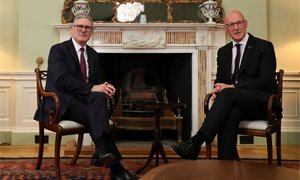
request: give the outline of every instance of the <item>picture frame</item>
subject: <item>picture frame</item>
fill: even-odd
[[[117,9],[120,3],[128,3],[139,2],[145,5],[144,12],[140,13],[147,16],[147,22],[150,23],[202,23],[206,22],[206,19],[202,17],[197,13],[199,6],[207,0],[85,0],[89,2],[90,10],[90,14],[95,22],[110,23],[118,23],[117,16]],[[77,0],[65,0],[62,12],[61,21],[63,23],[71,23],[74,18],[72,11],[73,3]],[[224,10],[222,6],[222,0],[215,0],[218,4],[218,8],[220,8],[219,16],[214,19],[218,23],[222,23],[224,18]],[[139,15],[135,20],[130,23],[135,23],[139,22]]]

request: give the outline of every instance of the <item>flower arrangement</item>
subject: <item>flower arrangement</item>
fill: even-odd
[[[130,22],[134,21],[137,16],[139,16],[140,13],[144,11],[144,5],[138,2],[134,2],[134,3],[127,2],[127,3],[120,4],[122,3],[117,3],[118,7],[117,8],[117,20],[120,22]]]

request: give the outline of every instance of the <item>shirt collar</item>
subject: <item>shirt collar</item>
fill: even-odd
[[[244,46],[245,46],[248,40],[249,36],[249,35],[250,34],[246,33],[245,37],[239,42],[238,43],[234,41],[232,41],[233,43],[233,48],[236,44],[240,44]]]
[[[76,52],[80,51],[80,48],[83,46],[79,45],[72,37],[72,41],[75,48]],[[86,45],[82,47],[85,49],[86,51]]]

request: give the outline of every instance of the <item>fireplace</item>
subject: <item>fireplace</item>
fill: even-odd
[[[192,53],[99,53],[100,58],[101,70],[102,74],[100,75],[103,77],[109,82],[113,84],[116,88],[117,92],[115,96],[116,103],[118,103],[118,100],[120,89],[124,90],[124,79],[128,72],[138,69],[145,69],[152,73],[157,78],[157,82],[161,88],[166,89],[166,95],[168,102],[173,103],[179,101],[186,104],[186,109],[182,111],[181,115],[183,116],[182,127],[183,140],[187,139],[190,136],[192,119],[191,109],[192,105],[192,81],[191,83],[192,75]],[[173,134],[175,140],[176,134],[168,132],[168,134]],[[168,137],[172,138],[171,136]]]
[[[119,88],[119,82],[127,71],[136,67],[145,67],[157,72],[167,90],[167,95],[170,101],[175,101],[179,98],[188,105],[185,114],[185,131],[188,131],[187,136],[195,134],[202,123],[204,118],[204,114],[202,106],[206,93],[211,90],[215,71],[215,62],[217,49],[226,43],[226,38],[222,24],[186,23],[148,23],[144,24],[132,23],[94,23],[93,35],[89,43],[99,54],[102,67],[102,71],[103,77],[107,77],[109,81]],[[54,27],[60,31],[60,42],[70,38],[69,24],[59,24]],[[85,137],[85,144],[89,144],[89,139]]]

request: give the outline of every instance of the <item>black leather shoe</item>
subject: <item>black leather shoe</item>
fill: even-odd
[[[172,150],[182,158],[184,159],[195,160],[197,159],[200,152],[200,147],[197,147],[190,139],[189,141],[182,143],[184,144],[176,145],[172,145],[170,146],[171,150]]]
[[[97,150],[96,151],[93,155],[91,159],[91,164],[98,166],[104,166],[109,167],[113,164],[115,160],[115,156],[111,153],[109,153],[104,149],[106,148],[102,147]]]
[[[118,172],[111,171],[111,180],[137,180],[139,179],[136,175],[132,174],[125,169],[123,167],[122,170]]]

